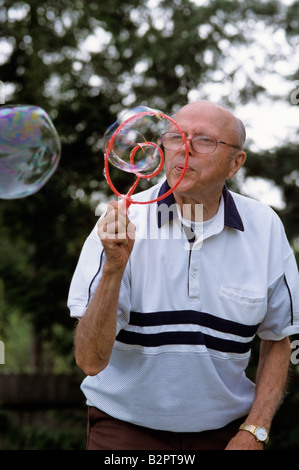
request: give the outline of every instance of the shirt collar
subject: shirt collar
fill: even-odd
[[[244,226],[241,218],[232,195],[229,191],[225,185],[222,192],[224,203],[224,224],[225,226],[237,229],[244,232]],[[173,193],[172,193],[166,197],[158,202],[157,221],[159,229],[165,223],[170,221],[179,216],[178,215],[175,199]],[[159,197],[166,193],[170,188],[166,179],[162,185],[161,185],[158,196]],[[163,211],[163,203],[165,206]],[[171,207],[171,210],[168,209]]]

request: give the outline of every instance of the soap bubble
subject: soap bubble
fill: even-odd
[[[38,106],[24,105],[5,105],[0,108],[0,199],[13,199],[22,198],[34,194],[46,183],[56,170],[60,159],[61,149],[60,139],[54,126],[51,120],[46,112]]]
[[[160,166],[161,153],[158,148],[161,143],[161,137],[168,123],[162,116],[162,112],[143,106],[139,106],[122,115],[116,122],[109,127],[104,136],[104,141],[103,150],[106,155],[111,138],[114,137],[113,143],[109,151],[108,160],[112,165],[121,170],[131,173],[147,175],[153,173]]]

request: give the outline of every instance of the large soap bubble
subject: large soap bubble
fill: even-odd
[[[103,147],[105,158],[105,176],[108,183],[113,192],[119,197],[126,199],[127,205],[134,203],[145,204],[157,201],[169,195],[179,185],[183,178],[187,168],[189,152],[186,137],[183,131],[173,119],[159,111],[143,106],[139,106],[126,113],[107,130],[104,136],[104,143]],[[185,155],[185,161],[183,170],[180,177],[174,186],[165,194],[154,200],[142,202],[134,200],[131,197],[139,182],[143,178],[150,179],[158,175],[163,168],[164,164],[164,155],[160,140],[170,123],[174,126],[181,135],[184,143]],[[126,195],[119,193],[112,183],[109,171],[109,163],[121,170],[135,174],[136,178],[135,182]]]
[[[38,106],[24,105],[5,105],[0,108],[0,199],[15,199],[29,196],[37,192],[49,179],[55,171],[59,163],[61,151],[61,146],[59,137],[55,128],[50,118],[46,112]]]

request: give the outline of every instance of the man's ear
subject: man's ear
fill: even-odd
[[[246,157],[246,153],[243,151],[239,151],[234,155],[233,155],[231,163],[231,168],[229,172],[227,177],[230,179],[236,174],[243,165],[245,163]]]

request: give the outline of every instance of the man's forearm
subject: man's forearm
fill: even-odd
[[[291,349],[289,339],[286,338],[280,341],[262,341],[261,344],[259,361],[256,379],[256,393],[252,408],[249,414],[244,422],[252,425],[263,426],[269,432],[273,418],[284,396],[287,381]],[[227,450],[254,450],[263,449],[264,444],[257,442],[254,436],[247,431],[242,430],[232,439],[227,447]]]
[[[119,294],[122,279],[128,260],[133,248],[135,236],[135,226],[130,221],[128,217],[128,209],[125,201],[112,201],[108,206],[105,216],[99,220],[97,233],[102,242],[105,252],[106,259],[101,280],[99,285],[85,313],[78,323],[76,330],[75,344],[76,360],[78,366],[88,375],[96,375],[108,365],[115,340],[116,334],[117,313]]]
[[[273,418],[284,396],[288,374],[291,350],[289,338],[279,341],[262,341],[261,343],[259,363],[257,371],[256,382],[256,395],[252,409],[247,419],[253,421],[253,424],[257,423],[269,429]]]
[[[78,366],[88,375],[95,375],[106,367],[110,358],[116,334],[116,320],[119,292],[123,273],[122,270],[113,270],[104,265],[103,275],[99,285],[85,313],[78,323],[76,330],[75,343],[76,361]]]

